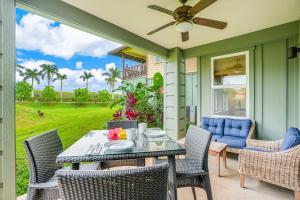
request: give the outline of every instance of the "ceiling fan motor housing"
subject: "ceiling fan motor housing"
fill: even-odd
[[[193,17],[191,16],[189,12],[192,7],[190,6],[182,6],[180,7],[179,7],[174,11],[175,15],[174,13],[174,18],[176,21],[177,22],[189,21],[192,20]]]

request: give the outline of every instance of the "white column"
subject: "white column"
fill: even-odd
[[[0,200],[16,200],[16,195],[15,193],[16,189],[15,184],[16,180],[15,173],[15,102],[15,34],[15,0],[0,0],[0,63]]]

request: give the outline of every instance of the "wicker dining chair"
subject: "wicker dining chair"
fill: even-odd
[[[59,136],[57,130],[52,130],[45,133],[35,136],[24,141],[24,144],[29,164],[30,176],[28,192],[27,196],[27,200],[54,200],[60,198],[57,181],[55,176],[55,172],[59,169],[63,168],[63,166],[56,163],[56,159],[57,155],[63,151],[63,147]],[[96,170],[100,164],[96,163],[94,164],[87,164],[81,165],[81,170]]]
[[[132,169],[120,170],[90,171],[80,171],[60,170],[56,172],[60,192],[63,200],[136,200],[166,200],[168,191],[167,187],[168,181],[168,164],[161,165],[157,165]]]
[[[145,159],[141,159],[134,159],[120,160],[116,160],[101,162],[101,169],[105,169],[113,167],[124,166],[138,166],[140,167],[145,166]],[[119,121],[111,121],[107,122],[107,129],[121,128],[125,129],[134,128],[138,129],[138,121],[136,120],[123,120]]]
[[[176,159],[176,170],[177,184],[177,188],[184,187],[191,187],[192,189],[194,199],[196,199],[195,187],[203,188],[206,192],[208,200],[212,200],[212,194],[209,174],[208,163],[208,152],[211,140],[212,134],[204,129],[191,125],[190,125],[188,129],[184,145],[186,149],[186,154],[184,159]],[[156,164],[160,164],[166,162],[165,159],[155,159]]]

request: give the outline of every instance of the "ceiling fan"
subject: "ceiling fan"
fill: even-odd
[[[188,40],[189,40],[189,32],[192,28],[194,24],[206,26],[219,29],[224,29],[227,25],[227,23],[225,22],[214,20],[196,17],[194,17],[195,15],[217,1],[218,0],[201,0],[192,7],[184,4],[188,1],[186,0],[179,0],[183,5],[177,8],[173,11],[164,8],[156,5],[149,5],[148,8],[156,10],[167,14],[172,16],[176,20],[160,27],[148,33],[147,35],[151,35],[163,29],[173,25],[176,24],[175,28],[177,32],[181,32],[182,41],[184,42]]]

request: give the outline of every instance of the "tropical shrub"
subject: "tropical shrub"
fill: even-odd
[[[54,86],[46,86],[42,92],[42,100],[43,102],[52,103],[57,100],[56,99],[57,94],[53,87]]]
[[[21,81],[16,84],[16,99],[20,101],[25,101],[30,99],[32,91],[32,86],[28,83],[25,81]]]
[[[88,102],[89,98],[89,96],[88,89],[84,88],[77,88],[79,89],[75,89],[74,92],[74,98],[75,102],[80,104]]]
[[[108,92],[110,91],[104,90],[100,90],[98,93],[98,101],[101,103],[111,103],[112,99],[112,97],[111,93]]]
[[[122,105],[123,109],[117,111],[113,116],[114,120],[128,119],[129,120],[137,120],[140,122],[146,122],[149,127],[163,127],[163,95],[161,92],[163,85],[163,80],[161,74],[157,74],[153,79],[153,86],[148,86],[144,84],[140,83],[134,85],[131,83],[125,83],[116,90],[123,91],[126,95],[122,96],[116,101],[113,102],[111,106],[112,107],[118,104]]]

